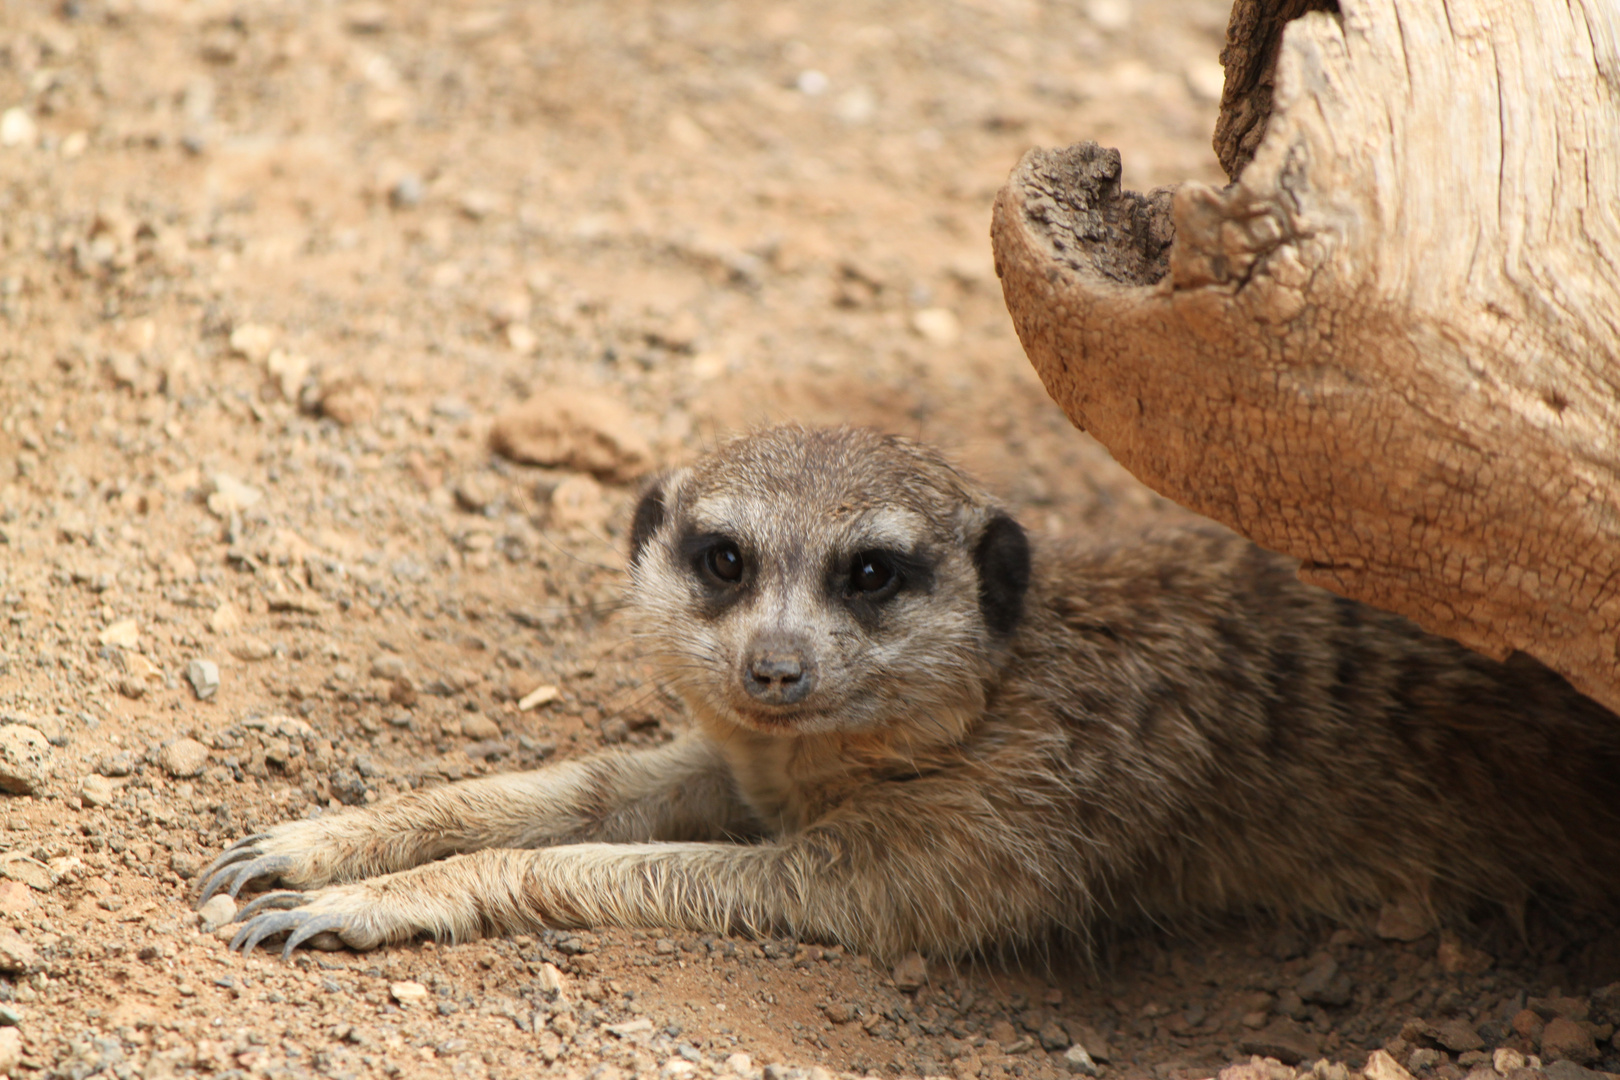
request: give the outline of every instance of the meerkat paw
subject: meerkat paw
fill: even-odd
[[[294,888],[304,889],[325,886],[337,879],[332,867],[342,866],[344,852],[336,847],[326,822],[315,819],[282,823],[266,831],[242,838],[224,850],[199,876],[203,882],[198,900],[199,905],[221,890],[234,897],[251,882],[278,882]]]
[[[228,947],[246,954],[266,939],[283,933],[287,935],[282,951],[283,960],[289,957],[294,949],[323,933],[333,934],[347,946],[363,952],[390,941],[405,939],[425,929],[393,910],[368,883],[323,889],[311,894],[284,890],[264,894],[245,905],[236,917],[242,925]]]

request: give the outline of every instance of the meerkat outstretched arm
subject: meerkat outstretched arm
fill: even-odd
[[[720,756],[706,739],[688,735],[654,749],[605,753],[529,772],[504,774],[412,793],[369,808],[281,824],[229,847],[203,874],[202,899],[226,887],[233,896],[251,880],[274,880],[305,890],[402,870],[445,856],[491,848],[536,847],[585,841],[705,840],[747,836],[757,831]]]
[[[360,950],[425,934],[451,941],[549,927],[667,927],[699,932],[791,935],[890,956],[912,949],[959,955],[988,944],[1022,940],[1078,909],[1071,884],[1076,867],[1064,868],[1058,852],[1033,842],[1051,831],[1019,817],[1040,813],[1034,805],[1021,810],[964,790],[959,776],[937,776],[875,792],[859,806],[835,811],[804,832],[764,843],[582,843],[531,851],[485,850],[358,882],[305,893],[270,893],[247,905],[234,946],[251,949],[263,938],[288,931],[287,952],[323,930],[332,932]]]

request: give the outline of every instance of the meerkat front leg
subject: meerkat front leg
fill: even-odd
[[[737,795],[729,771],[706,738],[688,734],[656,749],[600,754],[530,772],[503,774],[410,793],[364,809],[280,824],[237,842],[204,871],[200,903],[224,888],[233,896],[250,881],[278,879],[292,888],[307,889],[403,870],[444,856],[490,848],[523,848],[597,840],[610,842],[709,839],[750,833],[758,827]]]
[[[960,780],[919,780],[898,791],[861,792],[859,808],[845,807],[798,834],[765,843],[576,844],[533,851],[483,850],[387,876],[304,894],[268,894],[244,908],[233,947],[250,950],[266,937],[288,932],[284,955],[314,935],[329,931],[354,948],[367,949],[425,934],[451,940],[553,927],[664,927],[716,933],[786,934],[889,955],[915,949],[958,955],[991,942],[1017,941],[1089,908],[1088,899],[1073,892],[1074,852],[1061,859],[1056,832],[1033,812],[965,795]]]

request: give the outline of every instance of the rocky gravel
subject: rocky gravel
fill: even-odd
[[[194,911],[199,871],[226,845],[275,821],[337,812],[422,786],[668,739],[683,721],[672,698],[652,682],[621,616],[626,518],[640,480],[755,422],[858,420],[925,436],[960,455],[1038,528],[1098,536],[1181,514],[1132,481],[1045,398],[1007,324],[986,242],[990,198],[1023,149],[1093,137],[1121,146],[1132,186],[1219,177],[1210,150],[1225,9],[1203,0],[862,4],[548,5],[81,0],[5,8],[0,51],[0,1074],[27,1078],[571,1076],[812,1080],[845,1075],[1191,1080],[1584,1080],[1620,1070],[1620,953],[1613,927],[1565,924],[1539,908],[1438,935],[1417,912],[1390,906],[1364,926],[1220,924],[1177,932],[1132,928],[1093,945],[962,961],[907,956],[892,968],[820,943],[612,931],[245,958],[227,951],[236,903],[220,896]]]

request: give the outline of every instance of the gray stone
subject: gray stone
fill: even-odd
[[[208,660],[193,660],[187,664],[186,676],[199,700],[210,700],[217,692],[220,685],[220,673],[216,663]]]
[[[135,766],[133,760],[129,754],[122,752],[117,752],[102,757],[98,760],[97,769],[102,776],[118,778],[130,776]]]
[[[420,178],[414,174],[408,173],[399,177],[390,188],[388,194],[390,204],[396,208],[405,209],[417,206],[423,199],[425,192],[425,186]]]
[[[40,789],[50,775],[52,753],[47,737],[34,727],[17,724],[8,724],[0,728],[0,791],[16,795],[32,795]]]
[[[1068,1048],[1063,1057],[1064,1063],[1070,1072],[1089,1077],[1094,1077],[1098,1075],[1098,1066],[1084,1046],[1079,1043],[1075,1043]]]

